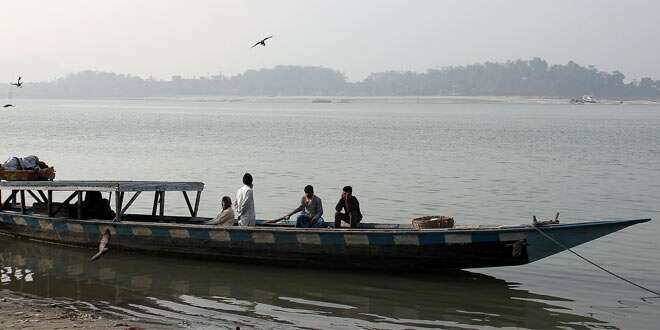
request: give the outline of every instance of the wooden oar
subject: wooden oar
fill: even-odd
[[[286,219],[286,217],[282,217],[280,218],[271,220],[264,222],[268,224],[273,224]]]
[[[95,255],[91,257],[90,261],[94,261],[98,259],[105,253],[110,249],[105,247],[108,243],[111,236],[109,229],[106,229],[102,236],[100,241],[99,244],[99,251]]]

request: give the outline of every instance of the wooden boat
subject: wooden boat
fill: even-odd
[[[54,167],[50,167],[33,170],[6,170],[0,167],[0,179],[10,181],[52,181],[55,176],[55,171]]]
[[[97,247],[100,239],[106,231],[111,235],[108,246],[113,250],[129,250],[217,260],[330,268],[413,270],[437,270],[522,265],[556,254],[564,249],[543,235],[548,235],[569,248],[650,219],[587,222],[568,224],[553,224],[542,227],[543,234],[531,225],[495,226],[478,226],[432,229],[417,229],[405,224],[363,224],[358,228],[297,229],[291,224],[270,224],[260,220],[255,227],[222,227],[201,224],[209,218],[197,217],[200,196],[204,186],[202,182],[102,181],[16,181],[0,183],[0,191],[11,191],[2,204],[0,211],[0,233],[37,240],[86,247]],[[90,191],[111,193],[117,213],[114,219],[84,219],[83,193]],[[172,216],[164,214],[165,193],[179,192],[183,194],[190,216]],[[154,193],[152,214],[128,214],[128,209],[139,196],[146,192]],[[72,193],[62,203],[53,203],[53,192],[64,191]],[[27,207],[26,192],[39,205],[48,205],[44,208]],[[77,217],[60,210],[69,207],[77,210]],[[196,192],[195,200],[192,204],[187,192]]]

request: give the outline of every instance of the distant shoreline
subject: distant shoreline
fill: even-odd
[[[591,95],[599,99],[660,99],[660,81],[646,77],[626,83],[624,74],[618,71],[608,72],[601,71],[592,66],[584,67],[570,60],[567,64],[550,64],[539,58],[528,60],[518,60],[495,63],[489,62],[427,70],[423,72],[393,70],[373,73],[360,81],[349,81],[341,71],[318,66],[279,65],[274,67],[247,71],[234,75],[219,74],[190,78],[174,75],[168,81],[117,73],[88,70],[77,72],[55,80],[43,82],[24,81],[23,88],[8,88],[7,97],[60,97],[64,98],[89,97],[162,97],[193,96],[236,97],[312,95],[318,97],[332,96],[336,98],[355,97],[473,97],[479,95],[487,95],[501,97],[516,97],[573,98]]]
[[[313,103],[318,106],[327,106],[331,104],[374,103],[409,104],[527,104],[568,105],[571,99],[563,97],[521,96],[353,96],[349,97],[333,96],[212,96],[201,95],[197,96],[187,95],[185,96],[124,97],[56,97],[44,98],[40,97],[28,98],[14,98],[14,103],[18,103],[22,100],[85,100],[90,101],[101,100],[166,101],[193,102],[228,103]],[[642,98],[618,98],[614,99],[599,99],[598,103],[582,105],[587,107],[591,106],[606,105],[660,105],[660,99]]]

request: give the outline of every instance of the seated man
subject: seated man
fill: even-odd
[[[359,203],[356,197],[352,195],[352,186],[344,186],[340,199],[335,208],[336,209],[335,220],[335,228],[340,228],[342,221],[350,224],[350,228],[356,228],[363,217],[361,213]],[[345,213],[342,213],[342,209],[343,209]]]
[[[214,219],[204,222],[204,224],[211,225],[216,225],[226,227],[233,226],[235,222],[233,210],[231,206],[231,200],[229,196],[223,196],[221,200],[221,204],[222,210]]]
[[[102,193],[98,191],[87,191],[85,194],[85,198],[82,205],[82,215],[83,219],[92,219],[111,220],[115,218],[115,212],[111,209],[109,200],[102,197]],[[75,213],[77,213],[77,208],[74,206],[70,208],[71,218],[76,218]]]
[[[305,195],[302,196],[300,206],[287,215],[282,218],[288,220],[290,216],[300,211],[302,213],[297,218],[296,227],[301,228],[322,228],[327,227],[322,218],[323,211],[321,199],[318,196],[314,195],[314,191],[312,185],[307,185],[304,189]]]

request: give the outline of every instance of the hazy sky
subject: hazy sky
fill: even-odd
[[[169,79],[171,75],[195,76],[217,74],[237,74],[247,69],[287,65],[318,65],[342,70],[351,80],[359,80],[371,72],[387,70],[417,70],[487,61],[501,61],[539,56],[553,63],[564,63],[571,60],[607,71],[620,70],[630,79],[648,75],[660,80],[660,1],[440,1],[389,1],[381,0],[325,1],[301,0],[297,1],[145,0],[111,0],[103,1],[61,0],[55,1],[3,0],[0,9],[0,79],[12,80],[21,73],[27,81],[53,79],[85,68]],[[274,35],[267,47],[249,49],[255,41],[269,35]]]

